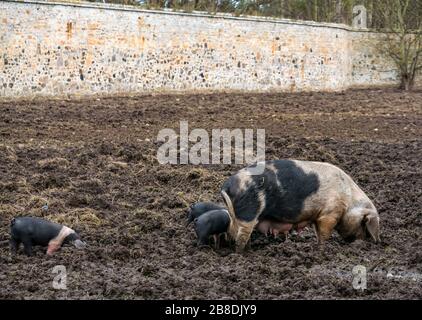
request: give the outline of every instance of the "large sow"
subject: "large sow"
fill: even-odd
[[[229,233],[236,242],[236,251],[242,251],[249,240],[251,234],[256,226],[258,230],[266,229],[268,225],[284,233],[290,229],[299,229],[309,224],[314,226],[317,235],[318,243],[322,243],[329,238],[334,229],[346,240],[364,239],[370,236],[376,241],[380,241],[379,232],[379,215],[374,205],[368,197],[352,179],[352,178],[339,168],[331,164],[318,162],[291,160],[272,160],[261,164],[265,166],[263,173],[258,175],[253,175],[250,167],[242,169],[228,179],[222,187],[221,193],[228,208],[230,219]]]

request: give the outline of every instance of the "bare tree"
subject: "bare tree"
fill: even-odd
[[[411,90],[415,84],[415,79],[418,73],[422,68],[422,18],[420,14],[420,1],[416,0],[385,0],[377,3],[378,8],[378,12],[381,16],[381,20],[384,26],[382,31],[386,31],[385,36],[379,47],[382,53],[386,53],[394,62],[398,70],[401,81],[400,88],[404,90]]]

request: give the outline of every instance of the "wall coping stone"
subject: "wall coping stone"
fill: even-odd
[[[171,9],[156,10],[142,9],[135,6],[106,3],[76,2],[43,1],[31,0],[0,0],[4,2],[10,2],[26,4],[34,4],[48,6],[60,6],[77,7],[97,9],[136,12],[147,14],[172,15],[193,17],[197,18],[220,19],[254,22],[258,22],[293,25],[312,27],[329,28],[342,30],[351,32],[366,33],[378,33],[380,32],[370,29],[360,29],[354,28],[345,24],[327,23],[301,20],[283,19],[272,17],[246,16],[235,16],[229,13],[221,13],[211,14],[201,11],[194,11],[190,13],[181,11],[175,11]]]

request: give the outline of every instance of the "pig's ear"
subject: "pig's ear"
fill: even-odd
[[[377,214],[375,213],[370,213],[365,216],[365,225],[369,233],[375,241],[375,242],[379,242],[380,241],[379,228],[379,218]]]

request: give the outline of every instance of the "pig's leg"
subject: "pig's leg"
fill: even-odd
[[[209,243],[205,242],[207,241],[202,240],[198,240],[197,245],[198,248],[200,248],[209,246]]]
[[[200,247],[209,246],[210,242],[209,244],[209,237],[207,236],[202,236],[198,237],[198,239],[197,246]]]
[[[10,246],[11,252],[12,254],[16,254],[20,244],[20,241],[14,238],[13,237],[10,241]]]
[[[250,237],[258,221],[259,220],[255,219],[249,222],[239,221],[239,226],[238,231],[236,237],[236,252],[240,252],[244,251],[245,247],[250,239]]]
[[[317,225],[318,224],[314,223],[312,225],[317,241],[318,244],[320,242],[319,237],[319,235],[317,229]]]
[[[317,219],[316,226],[318,242],[319,245],[323,245],[325,241],[329,239],[338,221],[335,216],[331,215],[325,215]]]
[[[217,249],[220,249],[221,243],[221,234],[218,234],[217,237]]]
[[[214,242],[214,246],[216,250],[218,250],[220,246],[220,239],[219,235],[213,235]]]
[[[32,241],[28,240],[29,239],[25,239],[21,242],[23,242],[24,249],[24,253],[28,256],[32,256]]]

